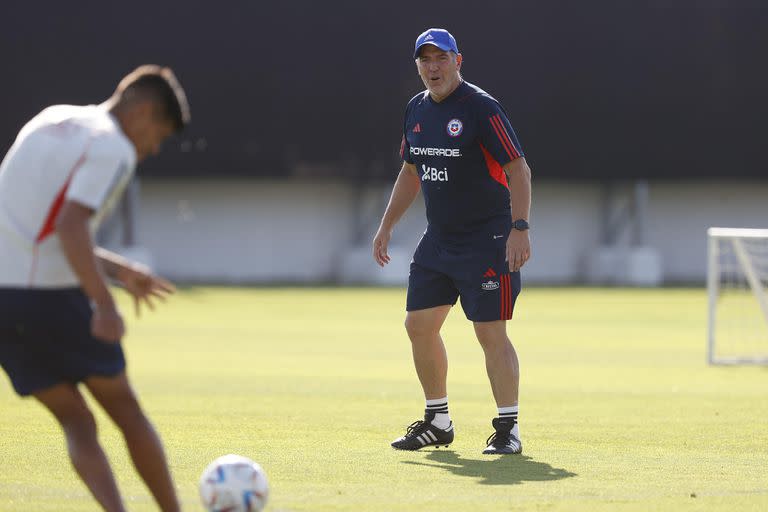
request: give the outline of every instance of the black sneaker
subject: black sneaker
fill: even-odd
[[[448,428],[444,430],[435,426],[431,422],[436,413],[426,413],[423,421],[419,420],[408,426],[406,434],[392,442],[391,446],[396,449],[414,451],[427,446],[443,446],[448,447],[454,438],[453,424],[451,422]]]
[[[522,451],[522,443],[512,432],[517,420],[510,418],[496,418],[491,421],[495,431],[486,441],[487,447],[482,453],[485,454],[520,454]]]

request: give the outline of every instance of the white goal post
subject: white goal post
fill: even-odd
[[[710,364],[768,364],[768,229],[718,228],[708,228],[708,262],[707,281],[709,301],[708,314],[708,360]]]

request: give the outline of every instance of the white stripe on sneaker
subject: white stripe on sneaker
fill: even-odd
[[[428,430],[425,434],[429,436],[430,437],[432,442],[436,442],[437,441],[437,437],[432,432]]]

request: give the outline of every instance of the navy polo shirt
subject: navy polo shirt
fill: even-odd
[[[511,224],[510,197],[506,176],[502,167],[513,160],[523,156],[522,149],[504,110],[494,98],[479,88],[463,81],[452,94],[438,103],[433,101],[427,90],[411,98],[406,108],[401,153],[403,160],[417,167],[425,200],[428,224],[427,233],[444,240],[461,239],[490,225]]]

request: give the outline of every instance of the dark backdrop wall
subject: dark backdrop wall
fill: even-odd
[[[125,73],[143,62],[171,65],[188,91],[194,122],[186,134],[170,142],[163,154],[145,163],[142,174],[164,176],[336,176],[392,179],[399,167],[398,154],[403,108],[410,97],[423,88],[410,55],[416,35],[429,26],[443,26],[454,32],[464,57],[464,76],[499,99],[508,112],[537,178],[593,179],[620,178],[694,178],[719,177],[764,178],[768,111],[768,9],[727,1],[631,2],[566,2],[445,0],[432,3],[395,0],[373,2],[290,0],[280,2],[147,0],[120,2],[52,1],[8,2],[0,19],[0,55],[3,66],[0,100],[0,148],[7,149],[22,124],[48,104],[101,102]]]

